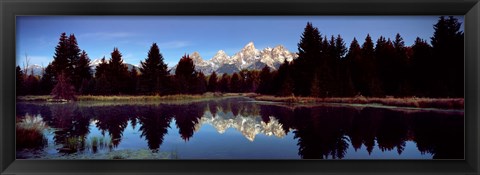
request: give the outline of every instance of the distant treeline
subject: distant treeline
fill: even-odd
[[[114,48],[109,60],[102,59],[93,76],[89,66],[90,60],[86,52],[80,49],[73,34],[62,33],[55,49],[54,60],[46,67],[41,77],[26,73],[17,65],[16,71],[17,95],[44,94],[51,94],[58,98],[73,98],[75,94],[110,95],[126,94],[141,95],[200,94],[206,92],[254,92],[282,96],[345,97],[359,95],[381,97],[385,96],[454,97],[464,97],[464,33],[460,29],[462,24],[455,18],[441,16],[434,26],[434,33],[429,43],[418,36],[412,46],[405,46],[403,38],[398,33],[393,40],[380,36],[375,43],[368,34],[361,46],[355,37],[348,48],[340,35],[328,37],[321,35],[320,31],[308,22],[298,44],[298,58],[290,62],[285,61],[278,69],[273,71],[266,65],[262,70],[243,70],[237,73],[218,75],[214,72],[208,76],[196,71],[192,59],[187,55],[182,56],[173,75],[171,75],[156,43],[151,46],[146,59],[142,61],[139,70],[133,69],[129,71],[123,62],[122,55],[118,49]]]

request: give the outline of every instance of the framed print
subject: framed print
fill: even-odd
[[[430,173],[477,174],[479,169],[478,134],[478,69],[479,65],[478,0],[458,2],[445,0],[438,2],[415,2],[395,1],[383,2],[275,1],[255,2],[187,1],[171,2],[159,1],[55,2],[5,1],[0,4],[2,9],[1,82],[1,174],[100,173],[161,173],[184,174],[239,173],[292,174],[325,173],[339,174],[380,172],[385,173],[426,174]]]

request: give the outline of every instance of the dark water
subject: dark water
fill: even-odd
[[[45,124],[40,133],[41,139],[17,130],[17,159],[183,159],[398,159],[464,159],[464,111],[438,110],[432,109],[426,110],[344,105],[294,106],[278,103],[257,102],[247,98],[230,98],[198,102],[189,102],[173,104],[117,104],[87,103],[83,102],[62,104],[17,102],[17,122],[21,123],[25,116],[36,118],[36,122]]]

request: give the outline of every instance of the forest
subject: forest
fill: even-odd
[[[153,43],[148,51],[148,55],[140,64],[140,69],[128,69],[122,58],[122,54],[118,48],[114,48],[108,60],[104,57],[93,73],[90,67],[90,60],[87,51],[80,49],[74,34],[61,34],[53,56],[53,60],[43,71],[41,77],[16,66],[16,80],[17,96],[32,95],[51,95],[57,99],[75,99],[75,95],[148,95],[201,94],[208,92],[237,93],[250,92],[278,96],[333,97],[351,97],[359,95],[370,97],[403,97],[464,98],[464,35],[459,20],[451,16],[447,17],[441,16],[433,26],[434,32],[429,41],[417,37],[412,46],[407,46],[399,33],[392,39],[381,36],[374,42],[370,35],[365,36],[362,44],[360,39],[354,38],[348,48],[341,35],[331,37],[322,34],[312,23],[307,23],[298,43],[298,58],[290,62],[285,61],[277,70],[271,70],[267,65],[261,70],[244,70],[231,74],[218,74],[214,72],[210,75],[195,71],[195,66],[189,55],[182,55],[174,72],[170,72],[157,44]]]

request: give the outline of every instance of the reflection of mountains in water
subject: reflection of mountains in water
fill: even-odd
[[[201,119],[200,125],[209,124],[215,127],[219,133],[223,134],[228,128],[233,128],[242,133],[248,140],[253,141],[257,134],[263,134],[269,136],[273,135],[282,139],[286,134],[282,127],[282,124],[274,117],[270,115],[270,121],[267,123],[263,121],[260,116],[241,116],[243,115],[233,116],[233,112],[224,113],[219,111],[214,117],[211,112],[207,111]]]

